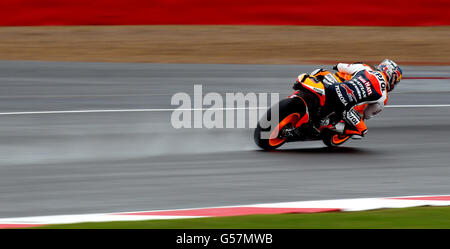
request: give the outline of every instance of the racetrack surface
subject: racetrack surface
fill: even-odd
[[[299,73],[312,71],[314,66],[147,64],[119,63],[76,63],[0,61],[0,217],[10,217],[188,208],[275,202],[370,197],[449,194],[450,186],[450,107],[387,107],[380,116],[368,121],[369,133],[364,140],[347,142],[342,148],[330,151],[319,142],[292,143],[275,152],[262,152],[254,145],[252,129],[173,129],[170,123],[171,111],[66,113],[4,115],[11,112],[30,112],[76,110],[147,109],[176,108],[170,105],[172,94],[179,92],[193,93],[193,84],[203,84],[203,92],[279,92],[281,98],[291,93],[292,84]],[[421,105],[450,104],[450,79],[404,79],[390,98],[389,105]],[[450,77],[450,67],[410,67],[404,67],[405,77]]]

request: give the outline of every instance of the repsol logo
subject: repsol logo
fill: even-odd
[[[379,81],[380,83],[381,91],[384,92],[386,88],[386,83],[384,78],[380,72],[375,72],[374,74]]]
[[[350,115],[350,118],[349,116],[351,123],[355,125],[359,123],[359,119],[355,116],[354,115]]]
[[[360,122],[360,118],[355,114],[353,110],[347,113],[347,117],[348,121],[350,121],[351,124],[356,125]]]

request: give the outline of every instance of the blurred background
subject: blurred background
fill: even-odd
[[[334,1],[306,1],[284,0],[280,1],[194,0],[181,1],[161,0],[146,1],[142,0],[120,1],[94,0],[15,0],[2,3],[0,26],[0,57],[9,60],[35,60],[174,63],[221,63],[272,64],[329,63],[342,60],[376,62],[388,57],[402,64],[448,64],[450,53],[448,43],[450,36],[449,2],[444,0],[417,0],[407,1],[395,0],[365,1],[351,0],[341,4]]]

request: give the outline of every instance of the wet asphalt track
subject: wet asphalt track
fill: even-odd
[[[261,152],[254,146],[251,129],[173,129],[170,124],[170,112],[133,112],[0,115],[0,217],[9,217],[184,208],[289,201],[450,193],[450,107],[428,108],[387,108],[378,118],[368,121],[369,133],[365,140],[349,142],[343,147],[334,151],[325,150],[320,142],[295,143],[284,147],[278,152]],[[312,70],[313,66],[209,65],[181,65],[23,62],[2,61],[0,65],[0,112],[154,108],[174,108],[170,103],[171,95],[177,92],[193,93],[193,84],[203,84],[203,92],[280,92],[282,97],[291,92],[291,85],[299,72]],[[397,105],[450,104],[450,80],[404,80],[392,95],[389,104]],[[441,76],[450,78],[450,67],[404,67],[405,77]]]

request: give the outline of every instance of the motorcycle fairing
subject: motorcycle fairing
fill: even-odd
[[[303,74],[298,76],[297,82],[299,83],[306,89],[317,95],[320,101],[320,105],[323,106],[325,105],[326,96],[325,95],[325,87],[323,83],[319,81],[316,80],[316,79],[305,74]]]

